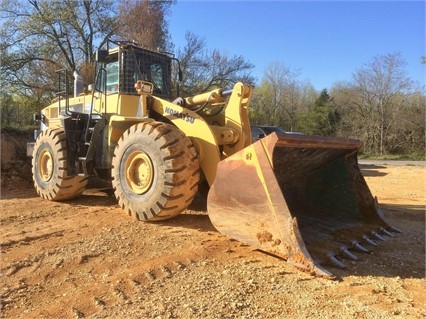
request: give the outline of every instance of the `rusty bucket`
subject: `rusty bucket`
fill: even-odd
[[[361,145],[358,140],[273,133],[249,146],[219,163],[215,180],[209,191],[207,205],[209,217],[218,231],[230,237],[272,254],[283,258],[295,266],[319,276],[334,277],[326,266],[346,267],[345,260],[358,260],[357,252],[368,252],[377,242],[393,236],[398,230],[387,223],[376,200],[372,195],[360,171],[357,160],[358,151]]]

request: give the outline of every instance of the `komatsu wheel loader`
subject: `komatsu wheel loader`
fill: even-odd
[[[304,270],[320,276],[333,277],[326,265],[345,267],[345,259],[358,259],[354,251],[367,252],[381,240],[392,237],[398,230],[387,223],[376,200],[372,195],[358,167],[357,158],[360,142],[356,140],[273,133],[252,144],[248,111],[252,88],[244,83],[236,83],[231,90],[218,89],[190,97],[171,99],[171,75],[173,56],[146,50],[129,43],[121,42],[114,48],[97,51],[95,83],[92,89],[86,94],[81,91],[81,78],[75,73],[74,97],[69,96],[70,87],[66,70],[59,71],[59,91],[55,100],[37,116],[40,124],[35,143],[29,143],[27,152],[32,156],[32,173],[36,191],[43,198],[55,201],[68,200],[81,195],[87,186],[89,177],[94,175],[104,180],[110,180],[119,204],[124,211],[142,221],[157,221],[174,217],[186,209],[197,193],[200,181],[206,181],[210,187],[207,199],[208,215],[218,231],[233,238],[280,257]]]

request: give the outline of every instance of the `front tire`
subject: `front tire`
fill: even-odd
[[[58,201],[72,199],[81,195],[86,188],[88,181],[88,177],[76,176],[68,176],[67,169],[66,137],[63,129],[49,129],[41,132],[34,146],[32,161],[32,172],[35,189],[42,198],[54,201]]]
[[[189,206],[197,192],[200,175],[198,158],[197,153],[190,139],[177,128],[172,125],[160,122],[144,122],[132,126],[125,132],[119,141],[114,153],[112,164],[113,187],[120,206],[131,215],[135,215],[138,219],[152,221],[169,219],[179,214]]]

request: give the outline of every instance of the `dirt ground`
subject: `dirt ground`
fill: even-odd
[[[362,164],[361,168],[371,190],[378,198],[388,221],[403,232],[384,242],[370,254],[361,254],[358,261],[349,262],[349,269],[328,268],[339,278],[335,280],[313,277],[276,258],[221,235],[215,230],[204,208],[188,210],[174,219],[160,223],[139,222],[126,215],[119,207],[110,189],[94,185],[78,199],[59,203],[43,200],[37,196],[28,177],[28,163],[13,143],[2,138],[1,239],[1,268],[1,318],[281,318],[426,318],[425,243],[426,166],[402,165]]]

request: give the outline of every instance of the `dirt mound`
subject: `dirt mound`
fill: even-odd
[[[26,144],[33,140],[33,131],[30,130],[26,131],[21,131],[14,129],[7,129],[1,128],[1,147],[0,151],[1,155],[1,187],[4,188],[11,187],[12,184],[15,189],[19,185],[24,184],[26,185],[31,184],[32,179],[31,174],[31,158],[26,156]]]

